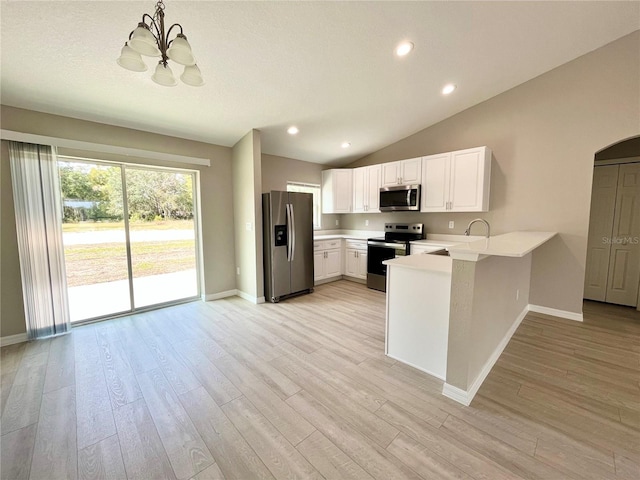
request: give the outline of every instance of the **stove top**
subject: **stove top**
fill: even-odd
[[[407,242],[413,240],[418,240],[423,238],[423,224],[415,223],[385,223],[385,234],[384,241],[388,242],[397,241],[401,243]]]
[[[378,237],[374,238],[370,238],[367,240],[373,242],[388,243],[406,243],[410,241],[412,239],[406,239],[381,237]]]

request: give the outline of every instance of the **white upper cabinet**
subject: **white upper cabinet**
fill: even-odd
[[[410,159],[387,163],[382,164],[382,187],[387,186],[413,184],[419,184],[421,180],[422,161],[422,157],[418,157],[416,158]]]
[[[331,169],[322,172],[322,214],[345,213],[352,213],[353,189],[353,169]]]
[[[489,207],[491,156],[491,150],[485,146],[470,149],[423,157],[422,162],[422,191],[421,212],[465,212],[488,211]]]
[[[369,213],[380,213],[379,207],[380,191],[382,184],[382,169],[380,164],[367,167],[368,171],[367,186],[368,197],[366,207],[366,211]]]
[[[450,153],[439,154],[423,157],[422,172],[421,195],[422,199],[421,212],[447,211],[449,199],[450,177]]]
[[[353,169],[353,207],[352,211],[355,213],[374,213],[379,212],[379,190],[381,186],[381,165],[373,165]]]

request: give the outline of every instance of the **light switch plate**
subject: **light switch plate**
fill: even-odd
[[[449,227],[449,229],[453,229],[454,227],[454,221],[449,221],[448,229]]]

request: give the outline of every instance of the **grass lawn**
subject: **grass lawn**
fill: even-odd
[[[181,230],[194,228],[194,220],[168,220],[166,221],[129,221],[129,227],[131,231],[146,230]],[[101,222],[85,221],[87,222],[69,223],[63,223],[63,233],[71,232],[78,233],[95,231],[114,230],[124,230],[124,221],[116,222]]]
[[[125,245],[117,243],[110,243],[97,245],[74,245],[65,247],[65,253],[67,280],[69,287],[79,286],[119,280],[126,280],[128,276]],[[178,240],[172,241],[132,243],[132,265],[134,278],[175,272],[195,268],[195,245],[193,240]]]

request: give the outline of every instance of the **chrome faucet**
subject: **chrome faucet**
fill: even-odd
[[[490,227],[489,223],[485,220],[480,218],[478,218],[471,221],[468,226],[464,233],[465,236],[469,236],[470,234],[471,227],[474,223],[479,222],[484,223],[486,226],[487,231],[486,232],[486,237],[489,238],[490,236]]]

